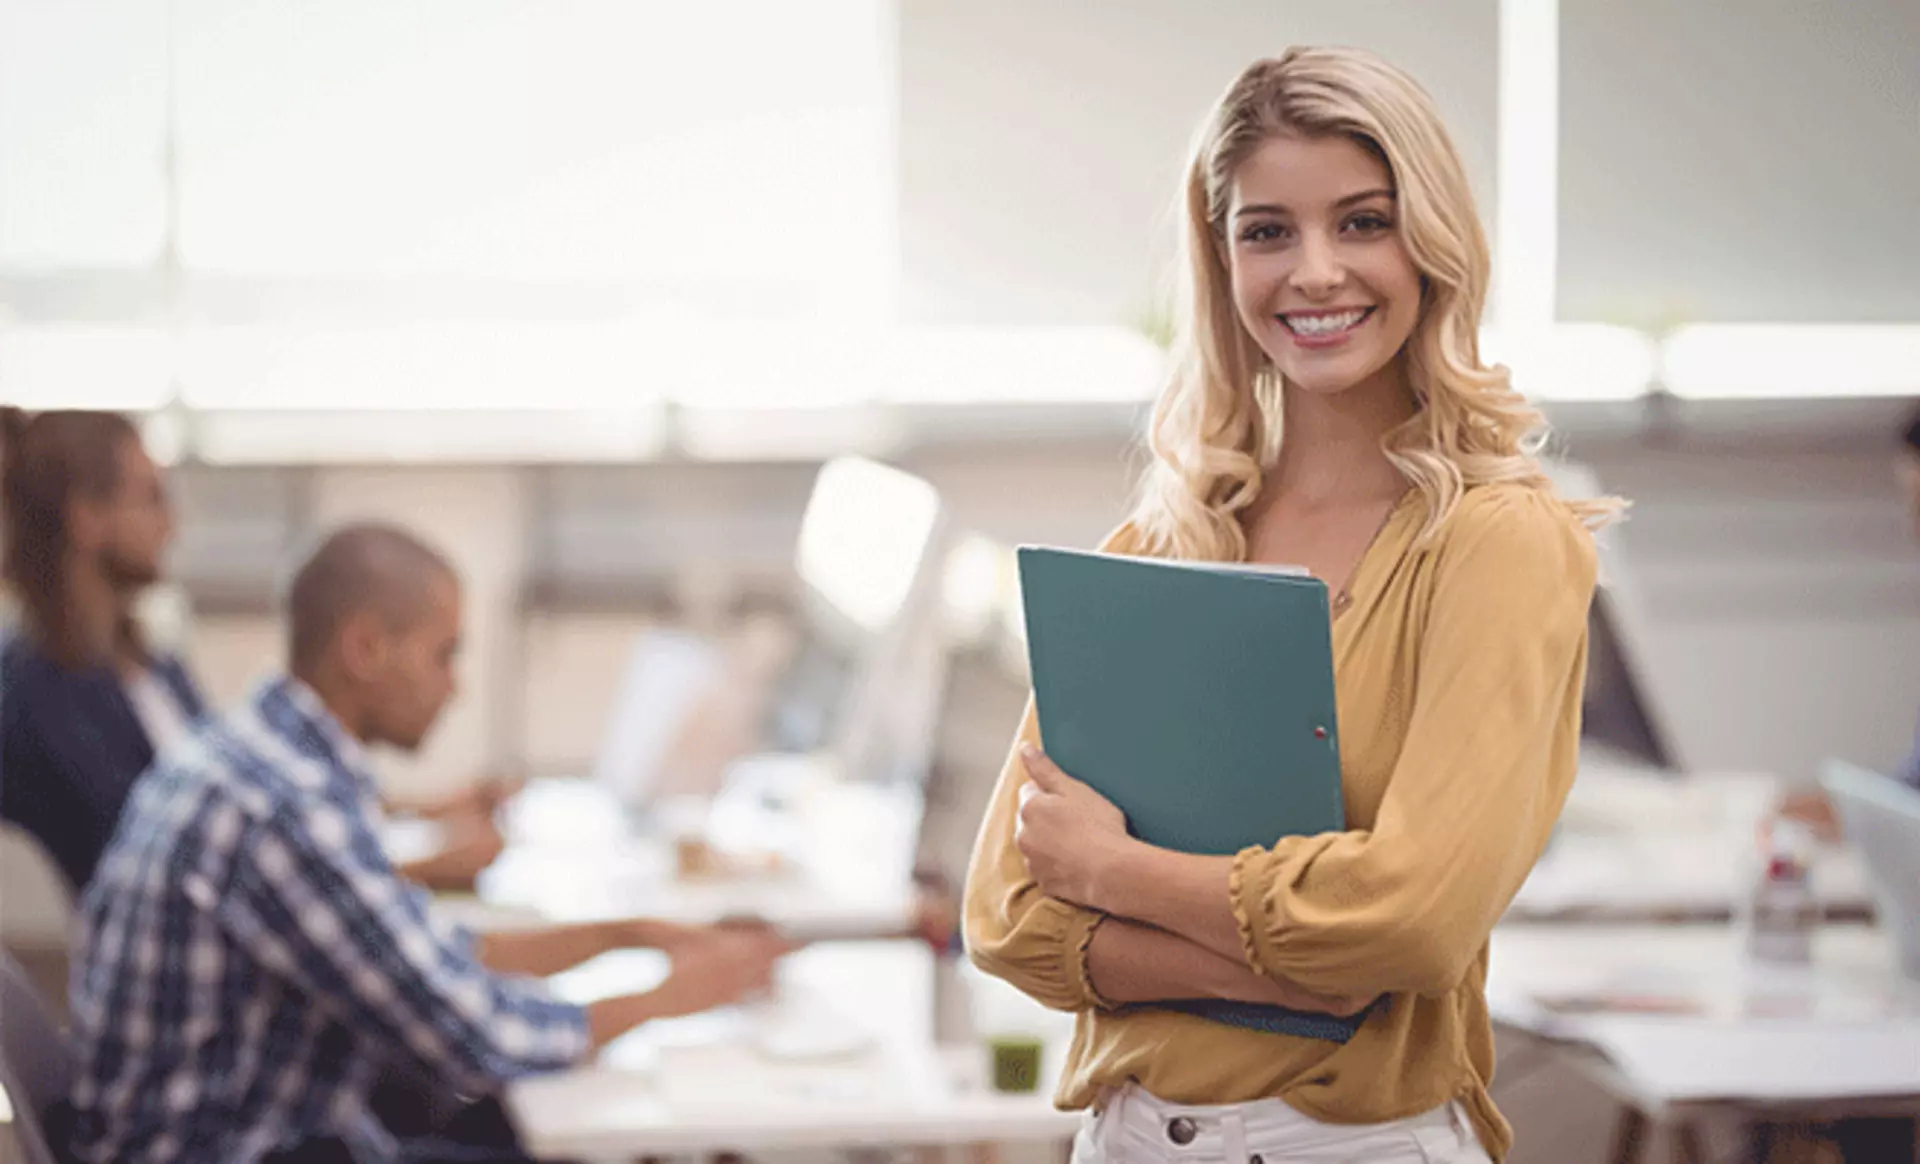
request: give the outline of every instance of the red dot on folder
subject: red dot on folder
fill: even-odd
[[[1317,739],[1325,739],[1327,736],[1327,730],[1322,726],[1316,726],[1314,730],[1314,734]]]

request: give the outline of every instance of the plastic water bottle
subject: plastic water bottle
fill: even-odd
[[[1811,962],[1813,933],[1818,923],[1818,909],[1810,884],[1811,833],[1803,825],[1790,819],[1778,818],[1768,821],[1762,830],[1759,868],[1746,909],[1747,951],[1752,961],[1780,965],[1799,965]]]

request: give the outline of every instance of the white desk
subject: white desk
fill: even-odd
[[[885,936],[912,932],[915,902],[910,872],[917,807],[910,795],[857,785],[820,784],[807,789],[788,810],[777,814],[751,805],[722,806],[713,822],[716,833],[745,847],[765,847],[782,853],[778,868],[723,876],[683,877],[677,875],[672,841],[660,832],[641,832],[600,787],[581,781],[547,781],[529,787],[513,805],[507,821],[508,850],[481,876],[477,899],[447,902],[449,912],[474,929],[640,916],[695,923],[752,915],[802,938]]]
[[[1756,827],[1781,793],[1778,781],[1765,776],[1736,773],[1696,773],[1682,777],[1652,776],[1603,768],[1582,769],[1552,843],[1510,906],[1507,920],[1615,923],[1728,920],[1737,912],[1748,891],[1757,860]],[[1871,911],[1871,895],[1863,866],[1854,852],[1840,846],[1826,846],[1817,854],[1812,873],[1812,891],[1830,917],[1863,921]]]
[[[1886,1113],[1920,1114],[1920,983],[1899,976],[1890,941],[1864,925],[1828,927],[1818,934],[1814,963],[1801,969],[1750,969],[1735,929],[1727,926],[1532,926],[1505,924],[1494,935],[1488,994],[1497,1021],[1563,1046],[1567,1060],[1629,1108],[1616,1148],[1616,1159],[1632,1160],[1649,1125],[1670,1125],[1681,1138],[1682,1157],[1698,1151],[1689,1145],[1689,1122],[1710,1110],[1729,1110],[1760,1121]]]
[[[1562,833],[1534,870],[1505,915],[1509,921],[1575,921],[1608,924],[1671,921],[1727,921],[1735,915],[1750,887],[1748,878],[1754,851],[1751,829],[1742,837],[1674,829],[1642,829],[1618,832]],[[1837,920],[1861,920],[1870,915],[1872,900],[1864,868],[1854,852],[1836,846],[1820,850],[1812,872],[1812,892],[1825,914]]]
[[[516,1084],[508,1091],[508,1105],[528,1151],[542,1157],[613,1159],[689,1151],[765,1151],[824,1147],[933,1146],[992,1142],[1067,1141],[1078,1127],[1079,1116],[1052,1108],[1051,1085],[1059,1069],[1058,1054],[1049,1054],[1042,1089],[1027,1095],[998,1094],[985,1087],[986,1053],[981,1047],[938,1049],[931,1038],[932,955],[912,942],[873,942],[816,947],[793,957],[782,971],[782,991],[803,1000],[823,999],[870,1038],[870,1044],[836,1057],[807,1060],[778,1059],[762,1050],[763,1021],[749,1011],[654,1024],[609,1047],[598,1065]],[[563,993],[600,994],[618,975],[630,989],[632,970],[613,967],[564,983]]]

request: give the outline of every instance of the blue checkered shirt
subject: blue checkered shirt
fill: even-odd
[[[478,962],[472,937],[432,916],[425,893],[401,880],[379,846],[377,792],[364,753],[307,687],[286,677],[265,684],[238,711],[210,720],[160,758],[135,786],[100,870],[84,895],[79,950],[71,983],[80,1072],[73,1093],[73,1155],[82,1162],[245,1164],[310,1137],[340,1136],[363,1162],[398,1159],[397,1146],[365,1108],[370,1087],[385,1066],[421,1069],[452,1092],[489,1092],[514,1077],[567,1067],[587,1055],[590,1039],[583,1010],[551,999],[538,983],[494,974]]]

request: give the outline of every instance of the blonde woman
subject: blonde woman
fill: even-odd
[[[1487,1096],[1494,1052],[1484,988],[1489,933],[1542,849],[1574,777],[1597,528],[1620,506],[1559,499],[1533,454],[1542,420],[1476,350],[1490,258],[1461,163],[1428,95],[1403,72],[1360,50],[1297,49],[1250,66],[1224,94],[1200,133],[1185,183],[1183,332],[1174,373],[1151,422],[1152,465],[1131,518],[1107,543],[1110,551],[1173,558],[1303,564],[1330,586],[1348,832],[1283,839],[1224,858],[1172,853],[1130,839],[1118,809],[1044,757],[1030,711],[976,845],[966,900],[966,940],[975,963],[1048,1005],[1080,1014],[1057,1100],[1094,1111],[1076,1146],[1077,1161],[1479,1161],[1503,1157],[1512,1133]],[[1190,998],[1240,999],[1367,1018],[1346,1043],[1266,1033],[1151,1004]]]

